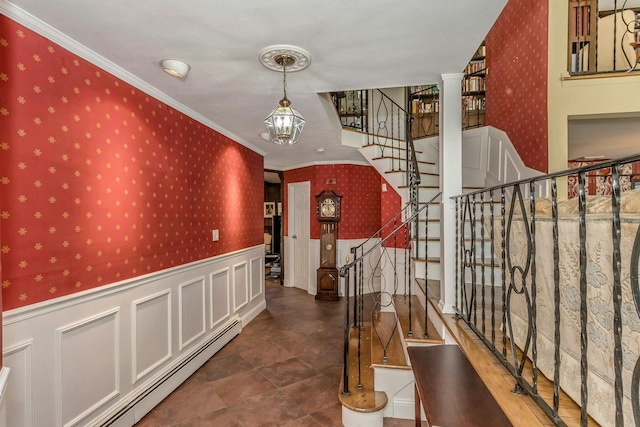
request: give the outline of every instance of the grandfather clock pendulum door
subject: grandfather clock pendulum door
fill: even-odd
[[[331,190],[326,190],[316,196],[317,208],[317,218],[320,223],[320,267],[317,271],[317,290],[316,299],[327,300],[339,300],[338,292],[339,278],[336,262],[338,223],[340,219],[341,201],[341,197]]]

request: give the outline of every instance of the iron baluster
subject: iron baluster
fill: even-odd
[[[496,330],[495,332],[495,270],[496,266],[495,261],[495,244],[494,240],[495,236],[494,229],[494,208],[495,210],[494,201],[494,193],[492,189],[490,192],[490,248],[491,270],[491,319],[491,339],[492,347],[495,351]]]
[[[613,255],[613,289],[612,293],[614,314],[613,318],[614,342],[615,402],[615,423],[616,427],[620,427],[624,426],[622,405],[623,397],[622,364],[623,364],[622,353],[622,317],[621,312],[622,298],[621,275],[621,258],[620,245],[621,235],[620,212],[620,164],[612,166],[612,212],[613,216],[612,233]]]
[[[558,210],[557,201],[557,185],[556,178],[552,178],[551,183],[553,243],[554,263],[554,318],[555,322],[554,331],[554,376],[553,399],[553,414],[557,417],[559,406],[560,372],[560,347],[561,343],[560,326],[561,319],[560,316],[560,289],[559,250]]]
[[[531,322],[532,344],[532,388],[534,394],[538,395],[538,376],[537,353],[537,303],[536,270],[536,229],[535,222],[536,218],[535,211],[535,184],[532,180],[529,184],[530,214],[530,230],[531,228],[530,238],[531,254],[530,252],[531,266]]]
[[[588,348],[587,333],[587,279],[586,272],[587,266],[586,243],[586,206],[585,177],[586,173],[583,169],[578,175],[579,226],[579,257],[580,279],[580,335],[581,357],[580,363],[581,383],[581,415],[580,422],[583,427],[587,426],[588,420],[587,410],[588,398],[588,386],[587,382],[588,364],[587,352]]]

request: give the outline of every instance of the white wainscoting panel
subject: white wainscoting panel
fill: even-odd
[[[205,277],[199,277],[189,282],[179,285],[179,332],[180,352],[205,334],[206,327],[205,300]]]
[[[252,301],[261,295],[263,291],[265,271],[264,262],[264,257],[257,258],[250,259],[250,270],[251,278],[250,282],[251,286],[250,300]]]
[[[132,383],[139,381],[171,358],[171,349],[172,335],[171,291],[168,289],[163,291],[132,302],[132,355],[131,359],[133,376]]]
[[[13,427],[39,427],[132,426],[236,335],[265,308],[262,262],[264,248],[262,244],[249,248],[126,280],[101,287],[12,310],[3,313],[3,362],[10,371],[6,391],[6,425]],[[249,274],[254,265],[256,272]]]
[[[248,278],[248,274],[247,261],[233,265],[233,279],[234,291],[233,296],[234,306],[234,310],[238,310],[245,306],[249,301]]]
[[[56,426],[73,426],[112,399],[120,394],[120,340],[119,307],[87,318],[80,319],[72,324],[63,326],[57,329],[56,338],[55,366],[57,388],[56,393],[58,410]]]
[[[11,367],[7,388],[8,393],[5,398],[7,407],[11,409],[13,418],[7,421],[7,426],[18,425],[20,426],[33,427],[33,389],[34,385],[33,380],[33,369],[32,350],[33,340],[18,344],[10,348],[5,348],[3,355],[3,365]]]
[[[488,180],[487,178],[488,184],[492,185],[500,181],[502,166],[502,155],[501,157],[502,149],[502,142],[500,139],[489,137],[488,144],[489,144],[489,148],[487,152],[488,159],[487,172]]]
[[[485,167],[484,160],[486,157],[482,155],[484,148],[482,142],[482,136],[478,134],[467,134],[464,139],[463,152],[463,158],[462,162],[464,167],[478,174],[484,174],[486,168]]]
[[[6,398],[6,394],[8,382],[8,378],[10,373],[10,368],[3,366],[0,370],[0,427],[7,427],[6,416],[6,411],[7,405]]]
[[[227,267],[218,271],[211,273],[210,278],[210,288],[209,295],[211,319],[210,324],[210,329],[213,329],[229,318],[231,312],[230,269]]]

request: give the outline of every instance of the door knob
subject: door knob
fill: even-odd
[[[292,235],[292,238],[295,239],[297,238],[297,235]]]

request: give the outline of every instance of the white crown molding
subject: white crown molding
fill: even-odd
[[[214,122],[167,95],[163,92],[88,48],[45,22],[6,0],[0,0],[0,13],[56,43],[57,44],[129,84],[195,120],[259,154],[265,157],[266,151],[248,142]]]
[[[334,165],[346,165],[367,166],[371,166],[371,164],[365,161],[358,161],[354,160],[348,161],[339,161],[319,161],[309,162],[278,169],[276,168],[269,167],[265,164],[265,169],[269,169],[281,171],[287,171],[311,166]]]

